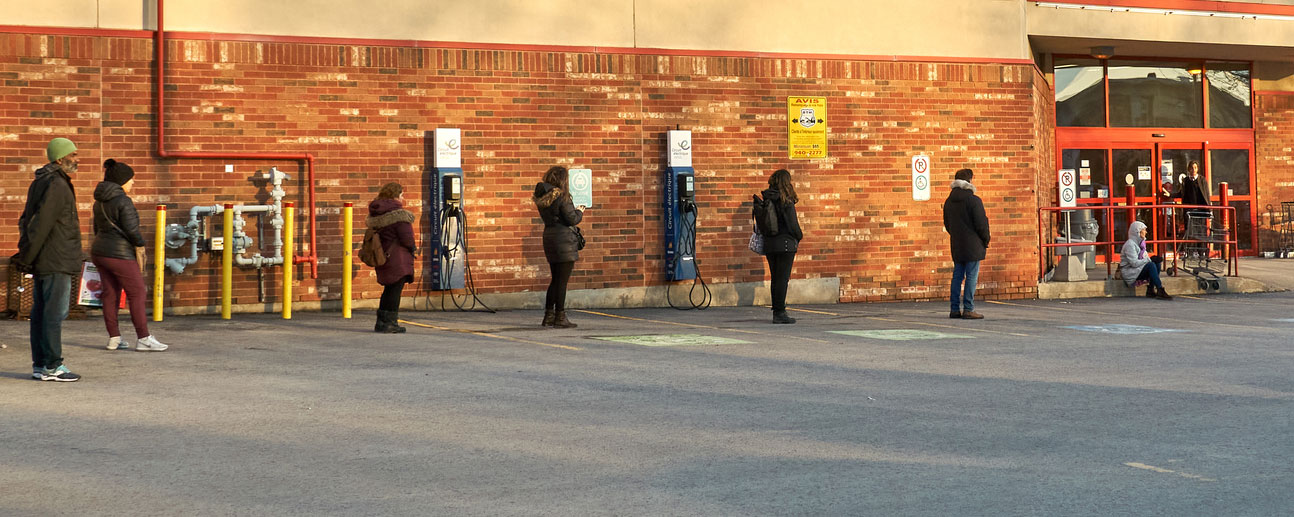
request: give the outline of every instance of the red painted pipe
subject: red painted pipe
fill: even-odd
[[[155,33],[155,45],[157,69],[156,79],[157,117],[157,145],[156,154],[161,158],[230,159],[302,160],[306,162],[308,191],[310,247],[309,252],[303,255],[295,255],[293,250],[287,250],[294,263],[311,263],[311,277],[318,279],[318,257],[317,253],[314,166],[314,157],[311,153],[251,152],[230,153],[226,152],[204,152],[166,151],[164,144],[164,95],[165,43],[163,19],[164,7],[164,0],[157,0],[157,29]]]

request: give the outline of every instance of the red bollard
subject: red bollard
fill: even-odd
[[[1232,230],[1230,212],[1229,210],[1223,209],[1220,215],[1221,227],[1227,236],[1227,240],[1234,240],[1238,242],[1238,235]],[[1229,207],[1229,184],[1226,182],[1219,182],[1219,192],[1220,206],[1225,207]],[[1230,251],[1232,245],[1224,244],[1222,251],[1224,260],[1230,261]]]

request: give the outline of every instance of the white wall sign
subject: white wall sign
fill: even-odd
[[[439,168],[461,168],[462,164],[461,155],[461,130],[457,128],[436,128],[434,132],[434,167]]]
[[[912,173],[913,199],[917,201],[924,201],[929,200],[931,196],[930,189],[930,160],[928,156],[924,155],[917,155],[912,157]]]
[[[1138,166],[1138,172],[1137,179],[1143,181],[1148,181],[1152,179],[1152,170],[1151,166]]]
[[[667,140],[668,145],[667,162],[667,166],[672,167],[692,167],[692,139],[690,130],[669,130]]]
[[[568,185],[574,206],[593,207],[593,194],[592,171],[589,169],[568,169]]]
[[[1076,177],[1074,169],[1059,169],[1058,174],[1059,202],[1061,207],[1075,207],[1077,198],[1076,187]]]

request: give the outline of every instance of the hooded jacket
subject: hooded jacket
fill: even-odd
[[[1120,273],[1127,286],[1134,286],[1142,271],[1151,260],[1147,253],[1142,249],[1141,245],[1143,240],[1140,236],[1140,230],[1146,228],[1145,224],[1139,221],[1133,221],[1128,230],[1128,239],[1122,247],[1120,253]]]
[[[794,253],[798,251],[798,242],[803,239],[803,233],[798,221],[798,215],[795,208],[795,203],[783,203],[781,193],[774,189],[767,189],[761,192],[761,196],[764,201],[774,203],[777,209],[778,225],[778,233],[773,236],[765,236],[764,241],[763,255],[777,253]]]
[[[546,260],[550,263],[575,262],[579,259],[578,239],[572,229],[582,221],[582,213],[574,207],[571,197],[558,187],[541,181],[535,187],[533,201],[544,223],[543,246]]]
[[[50,163],[36,171],[36,176],[29,188],[25,207],[19,221],[19,239],[17,261],[31,266],[35,274],[59,273],[73,275],[80,274],[84,257],[75,194],[69,176],[58,163]]]
[[[403,209],[403,204],[399,200],[390,198],[377,198],[368,205],[369,213],[365,223],[367,228],[375,229],[387,254],[386,262],[375,269],[378,283],[384,286],[413,281],[413,267],[416,248],[412,226],[415,216],[410,212]]]
[[[984,260],[990,241],[990,229],[982,201],[975,193],[976,189],[972,183],[962,180],[954,180],[951,185],[951,191],[943,206],[944,227],[949,235],[952,258],[954,262],[971,262]]]
[[[141,234],[138,214],[133,202],[119,184],[105,180],[97,185],[94,194],[95,202],[92,209],[94,239],[91,248],[91,255],[95,256],[131,260],[136,260],[135,248],[148,245]]]

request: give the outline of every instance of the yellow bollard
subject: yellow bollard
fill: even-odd
[[[154,264],[153,307],[152,321],[157,322],[163,321],[163,302],[165,243],[167,207],[163,204],[156,205],[156,222]]]
[[[223,209],[222,248],[222,274],[221,297],[221,311],[222,319],[231,319],[232,311],[232,291],[233,247],[233,204],[224,204]]]
[[[344,243],[342,285],[342,312],[343,318],[348,319],[352,317],[352,272],[353,250],[353,203],[346,202],[343,209],[343,237],[342,242]]]
[[[294,266],[293,262],[294,250],[294,203],[284,203],[284,250],[283,273],[282,318],[291,320],[292,312],[292,286],[294,278]]]

